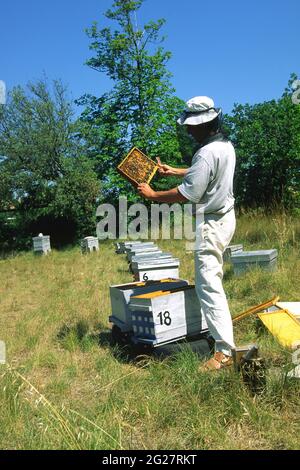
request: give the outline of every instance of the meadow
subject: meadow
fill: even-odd
[[[31,252],[16,253],[0,260],[0,340],[5,340],[7,351],[7,364],[0,366],[0,449],[300,449],[300,382],[286,378],[286,374],[292,368],[291,353],[280,346],[268,332],[259,327],[259,321],[254,316],[238,322],[235,326],[236,345],[256,342],[267,365],[267,383],[262,395],[253,395],[233,369],[215,373],[199,373],[198,368],[201,359],[186,346],[172,357],[160,359],[145,355],[136,359],[127,356],[120,346],[112,345],[108,317],[110,313],[109,285],[132,281],[125,257],[114,253],[113,242],[102,242],[99,253],[82,255],[79,247],[56,251],[45,257],[34,256]],[[224,266],[224,283],[233,316],[278,294],[283,301],[300,301],[300,219],[283,213],[265,215],[259,211],[239,215],[234,242],[244,244],[244,249],[258,249],[277,248],[279,252],[278,270],[272,274],[258,269],[236,278],[229,263]],[[184,242],[179,240],[159,240],[157,245],[177,256],[181,260],[180,276],[193,282],[193,262],[191,254],[185,252]]]

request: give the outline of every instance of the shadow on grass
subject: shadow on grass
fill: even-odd
[[[135,343],[132,339],[132,333],[122,333],[120,329],[114,325],[112,329],[109,329],[100,323],[96,325],[93,332],[89,332],[89,323],[85,320],[80,320],[73,324],[63,324],[57,334],[56,337],[63,348],[69,351],[75,351],[79,349],[84,352],[88,351],[96,345],[101,348],[108,348],[113,357],[120,363],[129,363],[138,366],[145,363],[145,358],[152,359],[163,360],[167,358],[171,358],[184,351],[191,351],[197,355],[200,359],[209,356],[214,345],[211,337],[204,335],[193,336],[189,341],[183,340],[155,347],[149,344]]]
[[[99,344],[109,347],[113,356],[121,363],[129,363],[137,365],[135,366],[143,365],[146,358],[151,359],[163,360],[167,358],[175,358],[177,354],[186,351],[190,351],[194,353],[201,359],[208,357],[211,353],[214,347],[214,340],[209,336],[204,334],[195,336],[186,341],[186,339],[171,343],[154,347],[152,345],[139,343],[134,343],[130,334],[125,335],[114,328],[112,330],[101,332],[99,335]]]
[[[106,347],[110,347],[112,343],[111,332],[111,330],[106,330],[104,331],[100,331],[100,332],[97,336],[99,346]]]
[[[138,365],[144,360],[146,355],[150,355],[150,348],[146,348],[134,345],[131,341],[130,337],[131,335],[119,332],[117,328],[107,329],[103,329],[99,324],[101,330],[97,336],[98,338],[98,343],[100,347],[109,348],[112,355],[118,362],[123,363],[127,363]]]

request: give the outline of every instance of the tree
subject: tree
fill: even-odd
[[[96,22],[87,32],[92,41],[90,47],[94,54],[87,62],[88,66],[101,73],[105,74],[111,79],[113,86],[111,91],[99,97],[84,95],[77,103],[87,106],[79,122],[79,135],[85,139],[88,155],[92,158],[97,172],[102,181],[103,192],[109,200],[116,199],[122,191],[136,200],[136,195],[128,184],[115,171],[116,166],[131,147],[136,146],[150,156],[160,155],[166,162],[181,163],[181,157],[176,128],[176,118],[183,108],[183,102],[174,96],[174,90],[170,83],[170,73],[166,70],[166,65],[171,55],[162,48],[161,44],[164,38],[160,38],[160,32],[165,20],[151,21],[140,28],[137,23],[136,14],[144,0],[116,0],[111,9],[106,12],[105,17],[116,24],[116,30],[108,27],[99,30]]]
[[[60,221],[60,228],[62,220],[73,224],[73,233],[68,234],[73,239],[91,229],[92,214],[88,210],[84,219],[82,213],[88,201],[94,200],[94,214],[96,210],[96,201],[99,194],[99,184],[90,162],[83,156],[81,145],[76,137],[73,119],[72,103],[67,99],[65,88],[60,81],[54,81],[52,90],[44,79],[28,85],[27,90],[17,86],[10,93],[6,105],[0,108],[0,177],[0,211],[11,207],[22,214],[22,227],[20,226],[20,236],[30,236],[33,231],[42,231],[42,225],[54,233],[58,226],[56,222]],[[76,192],[77,211],[71,200]]]
[[[9,95],[7,106],[2,107],[0,123],[0,154],[5,156],[1,163],[5,171],[14,177],[11,189],[14,200],[13,202],[25,208],[44,205],[48,203],[52,196],[56,180],[63,174],[63,158],[72,155],[73,148],[71,119],[72,115],[71,105],[65,98],[65,90],[61,82],[54,82],[53,98],[45,80],[41,80],[34,84],[29,82],[27,91],[19,87],[14,88]]]
[[[90,162],[85,158],[79,157],[75,159],[67,159],[64,163],[64,176],[58,180],[55,194],[55,198],[51,204],[51,211],[55,217],[67,219],[71,223],[75,224],[74,238],[86,236],[90,234],[94,234],[96,229],[96,205],[99,195],[99,182],[92,168]]]
[[[300,106],[293,103],[292,98],[292,84],[297,76],[292,75],[287,88],[280,99],[253,105],[235,105],[232,116],[227,116],[226,121],[230,128],[231,138],[237,150],[236,193],[238,204],[248,207],[255,206],[271,207],[279,204],[288,207],[293,207],[300,203]]]

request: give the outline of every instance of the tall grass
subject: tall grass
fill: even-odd
[[[291,354],[280,346],[270,334],[260,328],[256,318],[248,318],[235,325],[236,343],[257,342],[266,361],[268,373],[265,390],[261,395],[253,396],[234,369],[215,374],[198,373],[199,357],[187,348],[169,358],[161,360],[150,357],[133,360],[119,347],[111,345],[108,318],[110,310],[108,285],[131,281],[125,258],[115,255],[111,242],[104,242],[99,252],[84,257],[77,248],[59,252],[55,251],[46,257],[38,258],[29,253],[23,253],[0,261],[0,339],[6,341],[8,365],[0,366],[0,425],[1,431],[0,448],[13,449],[295,449],[299,448],[300,440],[299,434],[300,389],[299,382],[287,379],[287,373],[291,366]],[[229,264],[225,266],[225,287],[233,315],[278,294],[282,300],[299,301],[300,269],[299,249],[300,235],[300,222],[285,214],[267,215],[254,213],[240,215],[234,242],[243,243],[246,249],[275,248],[279,250],[278,270],[274,274],[256,270],[236,279]],[[180,276],[193,282],[193,261],[190,254],[186,253],[184,242],[163,240],[158,242],[161,247],[179,257],[181,261]]]

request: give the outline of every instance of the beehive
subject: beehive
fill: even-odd
[[[37,236],[32,238],[33,242],[33,249],[35,253],[40,254],[46,254],[49,252],[51,252],[50,240],[50,236],[48,235],[43,235],[42,233]]]
[[[161,257],[159,256],[163,254],[162,250],[157,247],[155,251],[142,252],[132,253],[130,258],[131,258],[130,262],[135,261],[137,261],[143,259],[150,259],[154,257]]]
[[[234,269],[234,274],[238,276],[253,268],[258,267],[268,271],[272,271],[276,270],[277,264],[277,258],[278,254],[276,249],[270,249],[272,250],[267,250],[247,251],[233,254],[231,257]]]
[[[159,248],[155,245],[152,246],[136,247],[135,247],[130,251],[127,252],[127,259],[130,263],[134,256],[140,255],[151,254],[156,255],[160,252]]]
[[[171,253],[166,253],[159,250],[159,251],[155,252],[145,253],[139,254],[135,256],[132,257],[131,262],[129,262],[129,269],[132,274],[134,274],[137,272],[136,268],[134,273],[132,265],[134,263],[143,263],[148,261],[152,262],[157,259],[160,263],[160,260],[169,260],[173,259],[173,257]]]
[[[136,262],[141,262],[154,259],[162,259],[173,258],[173,255],[170,253],[164,252],[160,250],[159,250],[155,252],[138,253],[131,258],[131,263]]]
[[[207,325],[205,319],[202,315],[200,305],[194,286],[185,286],[177,289],[172,289],[168,292],[157,292],[135,295],[132,296],[129,303],[129,308],[131,312],[132,326],[134,335],[133,342],[149,344],[155,346],[178,340],[185,337],[207,332]]]
[[[125,241],[115,242],[115,247],[117,255],[118,254],[122,254],[126,253],[126,247],[127,247],[139,244],[142,242],[138,240],[136,241]]]
[[[133,243],[129,243],[125,245],[125,252],[128,253],[132,252],[132,251],[150,247],[156,246],[153,241],[149,241],[147,242]]]
[[[128,307],[131,296],[155,291],[169,290],[171,287],[176,288],[186,286],[188,285],[188,281],[177,279],[164,279],[159,281],[139,282],[111,286],[110,290],[111,310],[112,314],[108,320],[118,326],[122,332],[127,332],[132,330],[131,314]]]
[[[226,249],[223,255],[223,258],[224,262],[230,262],[231,260],[231,258],[234,254],[239,253],[243,251],[243,245],[241,244],[237,244],[239,245],[229,245]]]
[[[88,236],[81,240],[81,247],[82,253],[87,253],[100,250],[99,249],[99,242],[97,237],[89,236]]]
[[[157,259],[137,261],[131,263],[132,270],[135,276],[136,280],[144,281],[151,280],[157,280],[162,279],[168,277],[175,278],[179,278],[179,269],[180,263],[178,259],[174,258],[161,258],[163,259],[155,258]]]

